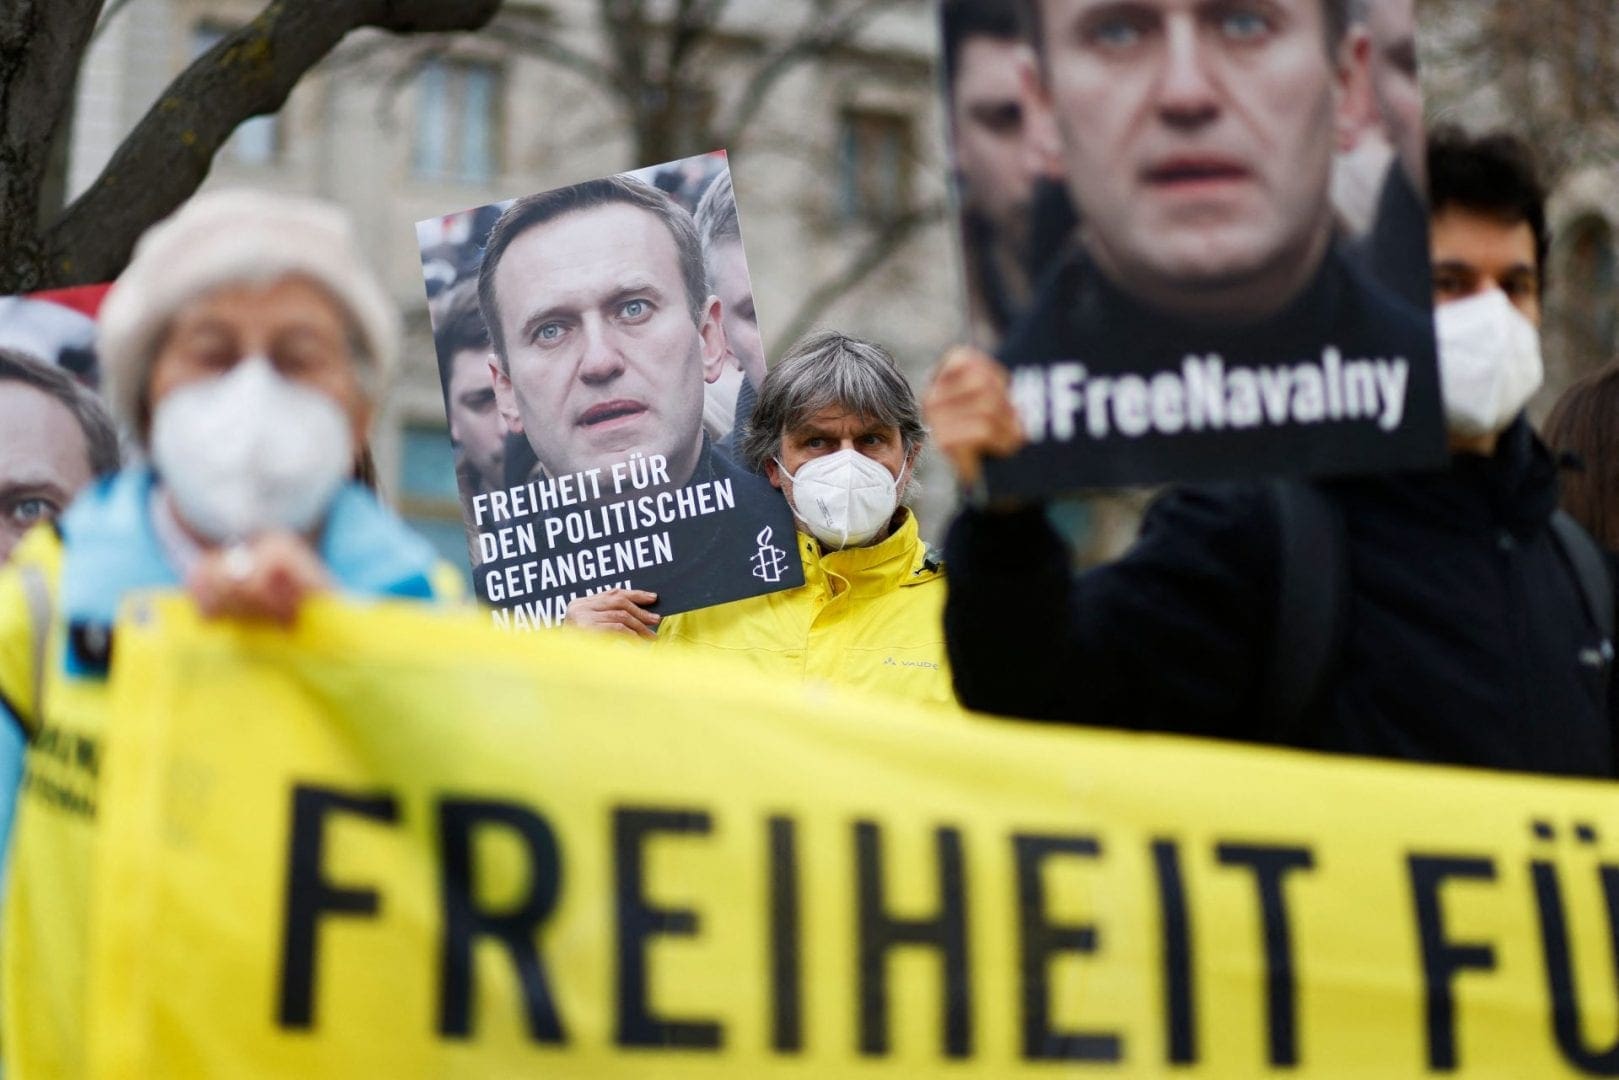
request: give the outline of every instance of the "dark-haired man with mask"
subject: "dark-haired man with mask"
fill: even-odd
[[[1035,505],[969,508],[957,518],[948,543],[953,582],[945,617],[958,693],[968,707],[1003,714],[1224,737],[1421,761],[1599,777],[1614,775],[1613,584],[1600,552],[1584,533],[1556,516],[1556,466],[1521,412],[1541,378],[1536,323],[1545,249],[1543,197],[1522,145],[1504,135],[1477,140],[1437,131],[1428,149],[1439,351],[1452,456],[1447,469],[1312,482],[1174,488],[1149,509],[1137,543],[1119,562],[1070,578],[1065,548]],[[935,438],[967,483],[975,479],[983,456],[1013,452],[1022,438],[1001,367],[985,356],[961,352],[948,357],[928,394],[927,413]]]
[[[1429,230],[1436,326],[1441,352],[1441,375],[1452,446],[1485,455],[1493,454],[1501,437],[1541,385],[1544,374],[1539,342],[1545,262],[1549,241],[1541,191],[1525,146],[1512,137],[1500,135],[1473,140],[1452,126],[1434,131],[1428,156],[1433,196]]]

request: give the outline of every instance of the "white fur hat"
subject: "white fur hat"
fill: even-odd
[[[399,314],[383,286],[363,260],[347,216],[335,206],[314,200],[252,190],[225,190],[196,195],[172,215],[147,230],[137,244],[131,262],[108,293],[99,313],[99,350],[107,399],[116,416],[135,433],[161,336],[176,313],[191,300],[220,287],[237,283],[266,284],[290,275],[306,276],[325,288],[353,320],[364,354],[356,359],[375,368],[361,384],[380,388],[396,361],[400,335]]]

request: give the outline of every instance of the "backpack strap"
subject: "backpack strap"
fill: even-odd
[[[1553,535],[1562,554],[1572,570],[1588,614],[1601,636],[1604,661],[1611,661],[1615,633],[1616,605],[1614,586],[1606,558],[1594,539],[1565,511],[1557,509],[1550,520]]]
[[[1314,485],[1294,478],[1269,481],[1266,491],[1277,523],[1278,557],[1275,619],[1259,702],[1262,714],[1274,739],[1284,744],[1309,745],[1314,741],[1304,722],[1339,660],[1348,608],[1348,559],[1345,523],[1338,505]]]

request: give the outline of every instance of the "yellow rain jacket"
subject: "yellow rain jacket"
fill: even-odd
[[[941,559],[919,537],[915,516],[907,512],[903,524],[879,544],[822,553],[812,536],[796,534],[807,583],[800,587],[670,616],[659,627],[657,642],[672,648],[695,648],[743,660],[775,678],[827,682],[934,703],[954,704],[942,619],[946,585]]]

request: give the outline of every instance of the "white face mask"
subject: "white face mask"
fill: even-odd
[[[283,378],[263,356],[242,359],[227,373],[183,386],[166,396],[153,412],[151,458],[183,521],[205,536],[221,543],[246,538],[275,527],[307,532],[318,520],[352,469],[353,451],[349,419],[329,395]]]
[[[837,549],[863,545],[875,537],[890,520],[898,507],[898,480],[880,463],[852,448],[808,460],[793,475],[777,462],[793,485],[792,500],[795,516],[826,548]]]
[[[1440,372],[1448,429],[1452,434],[1468,437],[1496,434],[1507,428],[1542,383],[1543,370],[1538,331],[1498,288],[1491,288],[1481,294],[1438,305],[1435,314]]]

